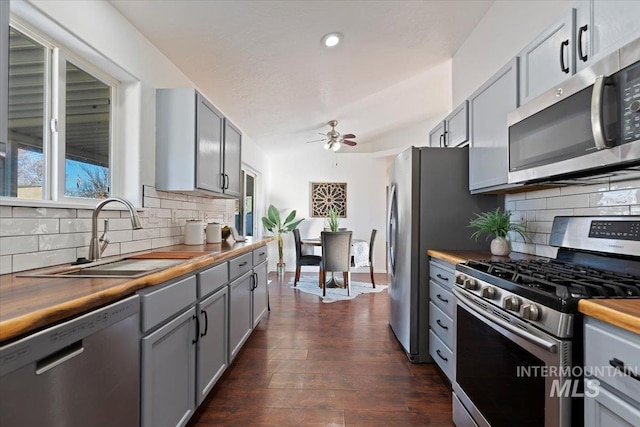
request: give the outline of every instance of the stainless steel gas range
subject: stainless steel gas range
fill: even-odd
[[[610,217],[555,217],[549,244],[559,247],[556,259],[470,261],[457,266],[455,292],[456,300],[456,361],[454,391],[454,421],[458,427],[478,425],[495,427],[512,426],[552,427],[581,426],[583,422],[583,386],[582,382],[583,348],[582,317],[576,308],[581,298],[640,298],[640,216]]]

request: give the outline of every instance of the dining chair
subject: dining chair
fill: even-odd
[[[322,258],[318,255],[302,254],[302,243],[299,230],[296,227],[293,231],[296,253],[296,268],[294,280],[294,287],[296,286],[300,278],[301,266],[320,266]],[[319,284],[323,284],[320,281],[320,273],[319,276]]]
[[[326,296],[326,272],[343,272],[344,287],[347,289],[347,295],[351,294],[351,274],[350,270],[351,258],[352,231],[325,232],[321,232],[322,252],[322,260],[320,266],[320,279],[323,290],[323,296]]]
[[[372,229],[369,246],[369,260],[368,258],[369,263],[370,275],[373,288],[375,288],[374,271],[373,262],[374,244],[377,231],[376,229]]]

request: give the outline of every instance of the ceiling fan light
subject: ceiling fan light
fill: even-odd
[[[321,40],[323,45],[328,48],[337,46],[341,41],[343,36],[339,33],[335,32],[334,33],[330,33],[323,36]]]
[[[333,147],[331,147],[333,151],[337,151],[341,148],[341,144],[339,142],[335,142],[332,146]]]
[[[325,150],[329,150],[331,148],[332,144],[330,142],[326,142],[323,147]]]

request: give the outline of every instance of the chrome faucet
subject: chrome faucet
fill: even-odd
[[[142,224],[132,203],[123,198],[115,197],[111,197],[101,201],[94,209],[92,217],[92,235],[89,248],[88,260],[92,261],[96,261],[100,259],[109,242],[109,239],[107,235],[108,229],[108,222],[105,220],[105,228],[102,236],[98,240],[98,215],[104,206],[111,202],[120,202],[128,209],[131,219],[133,229],[142,229]]]

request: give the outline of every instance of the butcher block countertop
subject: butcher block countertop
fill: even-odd
[[[59,278],[17,277],[23,274],[35,272],[39,270],[4,275],[0,276],[0,342],[11,339],[126,297],[145,287],[154,286],[253,250],[274,240],[274,236],[264,238],[247,238],[246,242],[223,241],[223,243],[191,246],[179,245],[160,248],[146,253],[129,254],[112,258],[116,260],[125,257],[155,258],[154,254],[163,258],[184,259],[184,261],[172,267],[137,278],[83,278],[63,277]]]
[[[580,312],[584,314],[637,334],[640,334],[640,299],[584,299],[579,301],[578,306]]]
[[[503,261],[511,259],[513,260],[532,259],[536,259],[540,257],[522,253],[513,252],[508,256],[505,257],[492,255],[489,251],[471,251],[441,250],[428,250],[427,253],[430,256],[452,264],[456,264],[465,262],[470,259],[473,260],[492,260]]]
[[[579,311],[584,314],[627,330],[636,333],[640,334],[640,299],[581,299],[578,304]],[[428,250],[428,255],[446,262],[453,264],[463,263],[470,259],[477,260],[535,259],[539,257],[526,254],[513,252],[507,257],[502,257],[492,256],[489,251],[468,251]]]

